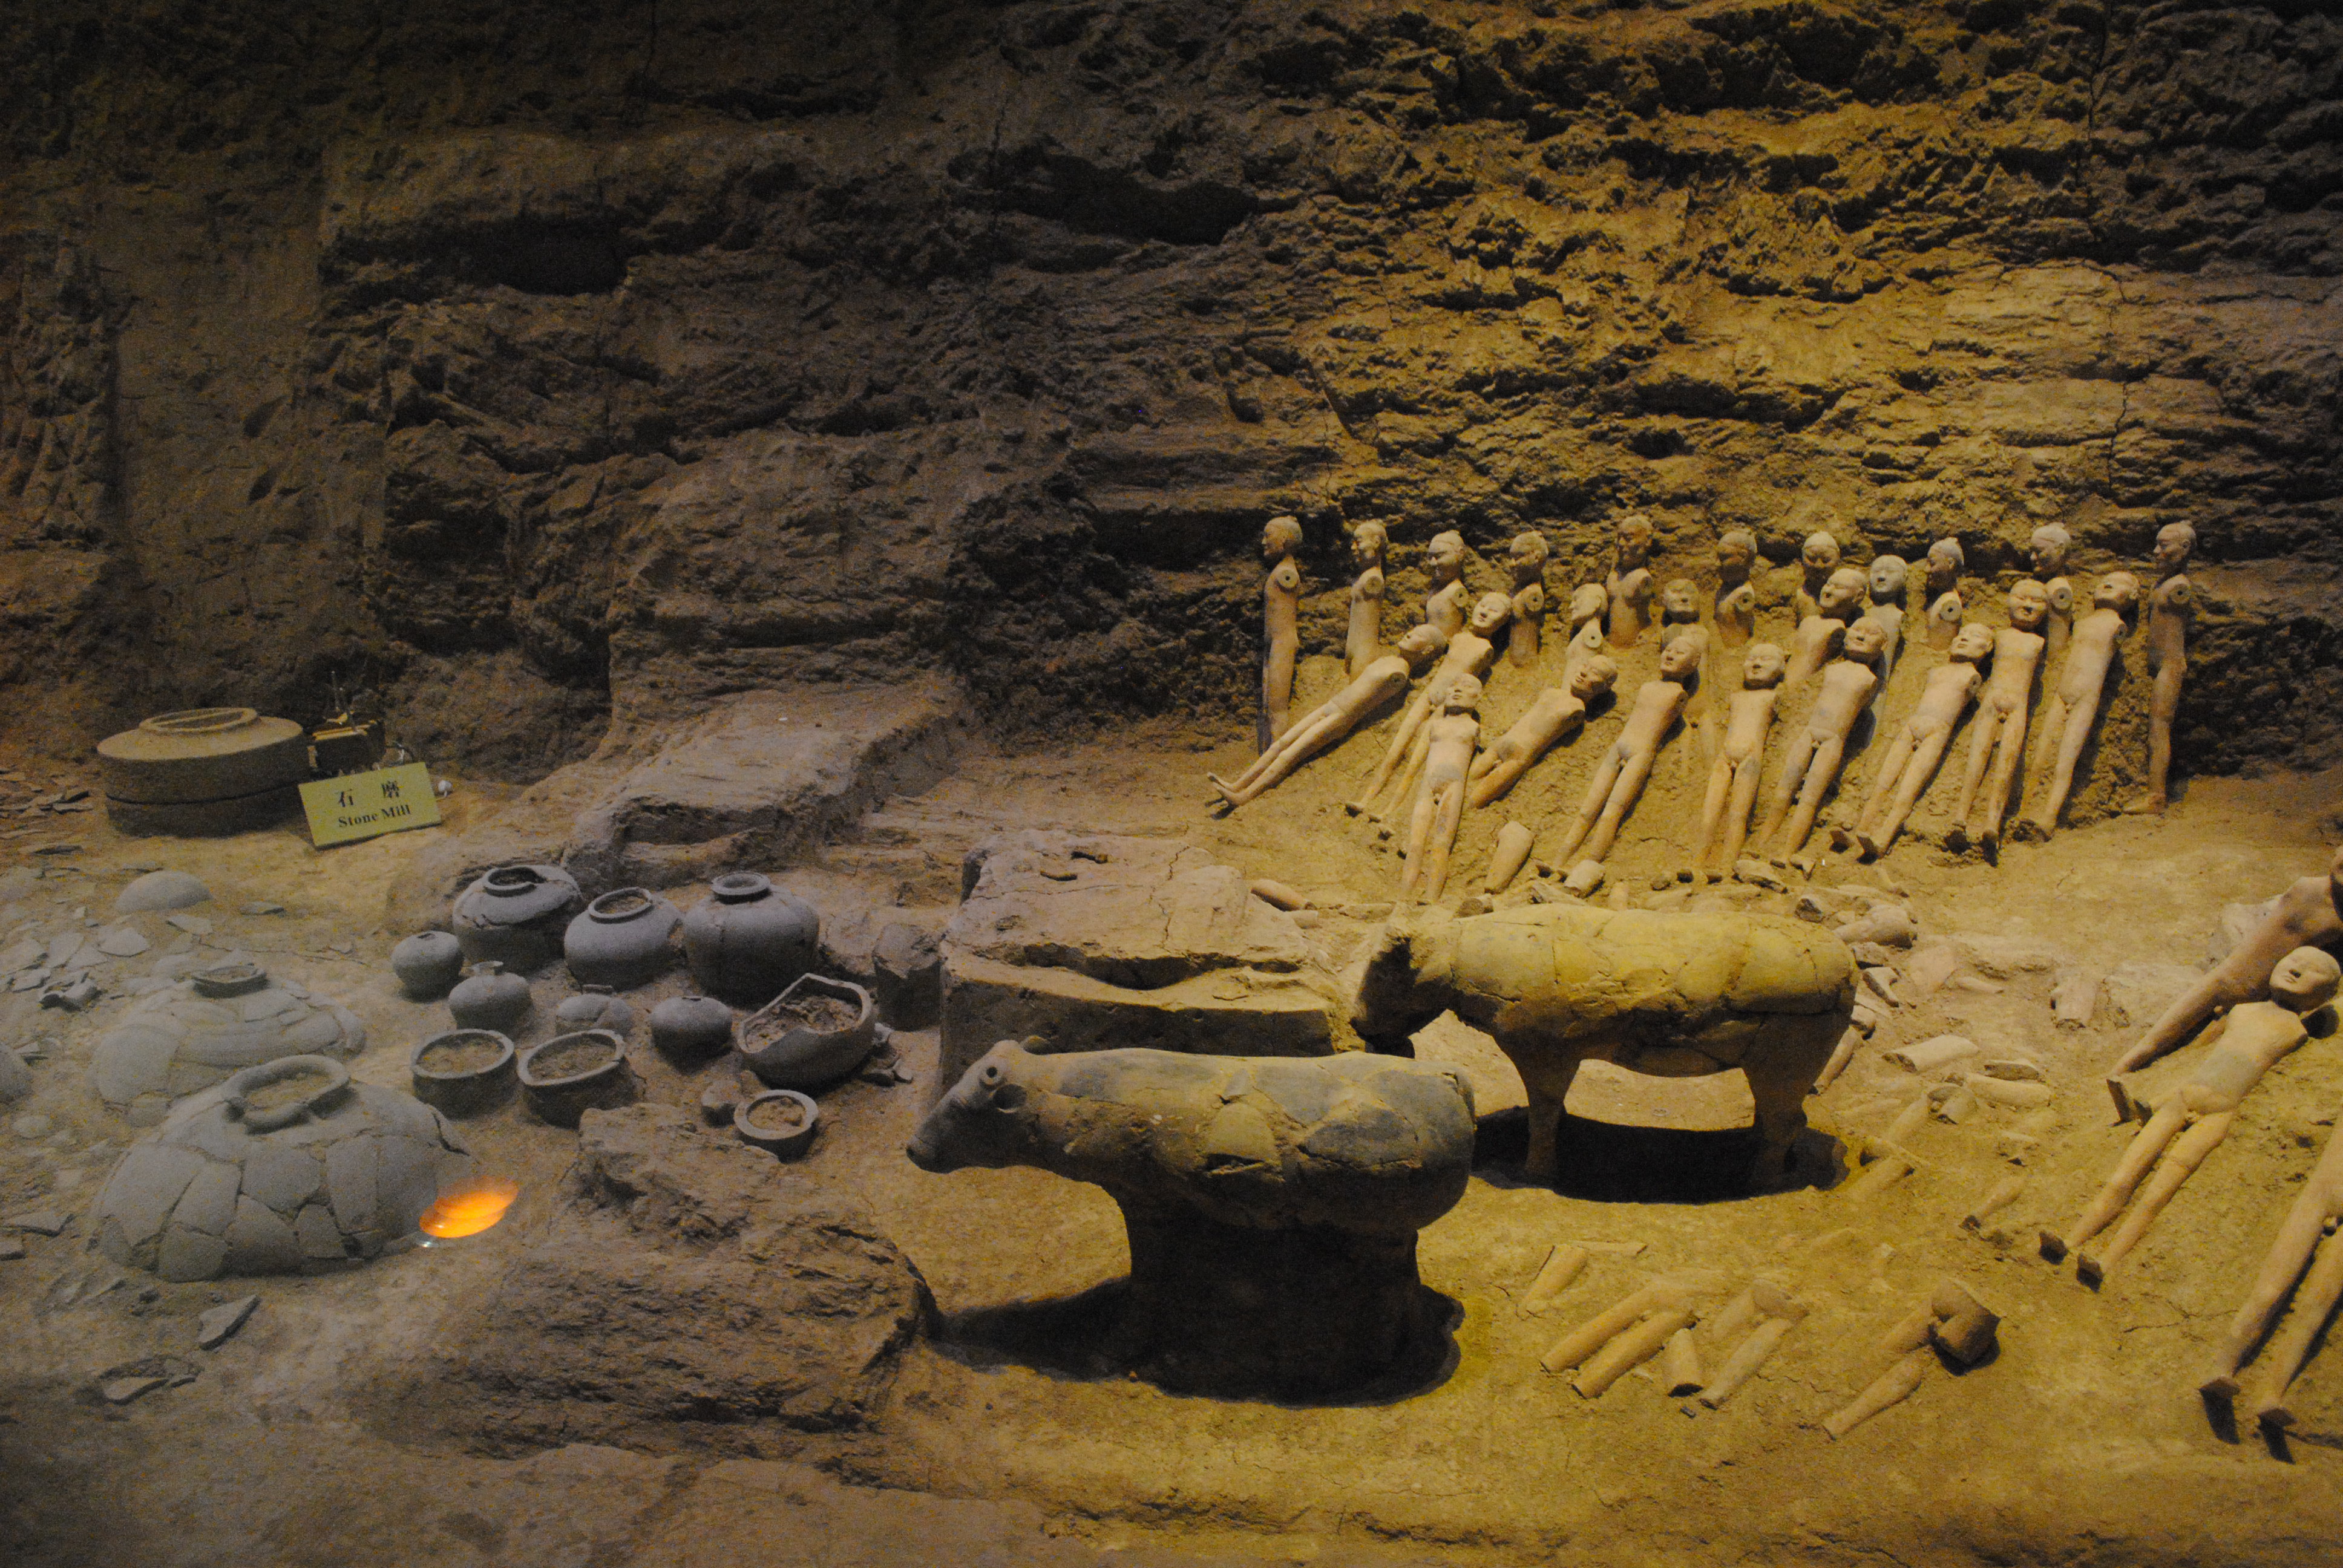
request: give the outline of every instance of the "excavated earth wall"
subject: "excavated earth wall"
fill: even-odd
[[[1714,0],[1679,5],[1116,0],[1073,4],[514,4],[55,1],[0,20],[0,678],[23,739],[63,749],[158,707],[234,700],[315,717],[337,688],[380,690],[402,734],[437,761],[523,779],[741,689],[942,671],[998,719],[1026,724],[1251,701],[1261,519],[1284,509],[1305,520],[1305,652],[1340,645],[1348,521],[1385,518],[1395,540],[1391,618],[1412,614],[1429,536],[1461,528],[1486,587],[1517,529],[1550,534],[1557,589],[1597,571],[1613,516],[1651,514],[1663,576],[1707,573],[1717,530],[1749,526],[1778,565],[1810,528],[1837,531],[1855,558],[1956,534],[1988,618],[2039,519],[2069,524],[2080,574],[2139,561],[2161,523],[2197,524],[2202,609],[2179,729],[2184,769],[2310,763],[2343,755],[2338,639],[2343,347],[2343,23],[2312,6]],[[2127,652],[2113,722],[2137,727],[2142,673]]]

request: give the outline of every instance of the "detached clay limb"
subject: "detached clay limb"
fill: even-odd
[[[1958,590],[1959,578],[1965,568],[1965,556],[1957,540],[1946,537],[1932,543],[1925,561],[1925,638],[1931,647],[1940,650],[1948,648],[1963,623],[1966,607]]]
[[[2268,996],[2268,980],[2274,966],[2297,947],[2333,948],[2343,944],[2343,849],[2337,849],[2325,874],[2298,878],[2278,896],[2270,913],[2211,971],[2179,997],[2109,1070],[2117,1076],[2135,1070],[2184,1044],[2220,1008]]]
[[[1831,1056],[1815,1080],[1815,1091],[1820,1094],[1840,1077],[1866,1036],[1862,1030],[1850,1024],[1843,1032]]]
[[[1492,593],[1479,599],[1465,628],[1448,640],[1441,661],[1406,709],[1383,757],[1360,797],[1345,805],[1353,815],[1366,812],[1404,762],[1408,765],[1397,792],[1399,799],[1410,799],[1413,777],[1423,762],[1424,726],[1444,698],[1451,681],[1468,675],[1477,683],[1486,677],[1496,658],[1495,637],[1511,615],[1511,601],[1506,595]]]
[[[1823,668],[1840,652],[1851,622],[1855,621],[1866,584],[1865,574],[1853,568],[1843,568],[1832,573],[1820,588],[1814,612],[1801,618],[1794,637],[1785,681],[1791,687],[1799,685]]]
[[[2028,542],[2032,577],[2045,585],[2047,605],[2045,664],[2049,668],[2059,668],[2072,637],[2074,593],[2070,580],[2065,576],[2072,539],[2067,530],[2055,522],[2036,528]]]
[[[1574,1282],[1590,1261],[1590,1253],[1585,1248],[1573,1244],[1558,1243],[1554,1246],[1523,1301],[1521,1310],[1524,1316],[1539,1315]]]
[[[2019,1173],[2003,1178],[1971,1207],[1961,1221],[1962,1228],[1972,1232],[1980,1231],[1987,1219],[2016,1200],[2026,1187],[2026,1175]]]
[[[1424,622],[1436,628],[1445,638],[1452,638],[1463,629],[1470,591],[1462,579],[1467,551],[1461,534],[1450,529],[1435,535],[1427,547],[1426,565],[1433,583],[1424,604]]]
[[[1993,652],[1994,633],[1980,624],[1963,627],[1948,647],[1947,662],[1930,672],[1921,698],[1885,749],[1855,834],[1865,856],[1875,859],[1887,852],[1940,765],[1954,729],[1984,680],[1977,666]]]
[[[1624,1297],[1557,1341],[1540,1360],[1543,1369],[1553,1374],[1575,1369],[1622,1332],[1654,1312],[1680,1310],[1687,1314],[1697,1283],[1670,1277],[1655,1281]]]
[[[2270,1000],[2239,1004],[2208,1031],[2213,1047],[2185,1081],[2170,1089],[2092,1201],[2064,1235],[2046,1230],[2039,1240],[2043,1257],[2057,1262],[2068,1250],[2080,1248],[2123,1212],[2144,1181],[2148,1183],[2137,1206],[2104,1248],[2077,1259],[2078,1273],[2094,1285],[2133,1247],[2188,1176],[2227,1135],[2239,1104],[2271,1066],[2298,1049],[2308,1036],[2302,1019],[2333,1000],[2343,975],[2335,960],[2319,950],[2302,947],[2280,960],[2269,978]]]
[[[1355,680],[1378,656],[1382,647],[1382,615],[1384,595],[1388,535],[1383,523],[1371,519],[1360,522],[1353,530],[1351,542],[1353,562],[1359,571],[1351,588],[1345,643],[1345,664],[1348,676]]]
[[[1425,728],[1428,742],[1423,774],[1412,810],[1401,885],[1402,900],[1435,901],[1443,891],[1463,807],[1466,778],[1481,733],[1476,712],[1481,696],[1481,681],[1467,673],[1453,678],[1443,699],[1441,714]]]
[[[2296,1423],[2285,1402],[2286,1393],[2309,1356],[2316,1341],[2334,1312],[2338,1297],[2343,1297],[2343,1245],[2330,1237],[2319,1245],[2316,1259],[2294,1292],[2294,1315],[2269,1345],[2261,1368],[2251,1413],[2260,1425],[2281,1431]]]
[[[1505,655],[1508,662],[1516,666],[1532,665],[1539,656],[1547,601],[1544,575],[1551,549],[1544,534],[1531,529],[1516,536],[1510,546],[1509,564],[1513,578],[1513,611]]]
[[[2127,572],[2113,572],[2101,578],[2093,595],[2094,609],[2077,623],[2056,686],[2046,713],[2043,745],[2056,744],[2049,784],[2038,806],[2022,822],[2027,836],[2046,839],[2054,832],[2071,789],[2076,767],[2097,718],[2107,675],[2138,595],[2138,582]]]
[[[1305,760],[1333,745],[1406,690],[1411,676],[1429,664],[1440,647],[1439,634],[1429,626],[1418,626],[1403,637],[1397,648],[1378,658],[1340,691],[1294,722],[1233,782],[1211,775],[1206,776],[1231,808],[1242,805],[1278,783]]]
[[[2187,634],[2193,609],[2193,588],[2184,572],[2197,543],[2196,532],[2188,523],[2174,523],[2158,531],[2153,563],[2157,583],[2149,594],[2146,632],[2147,668],[2151,678],[2148,782],[2145,798],[2131,809],[2158,814],[2167,807],[2173,724],[2183,690]]]
[[[1694,644],[1681,639],[1662,648],[1658,678],[1640,689],[1621,732],[1597,763],[1580,810],[1554,858],[1557,862],[1569,862],[1584,848],[1585,859],[1606,859],[1624,819],[1640,797],[1659,750],[1683,711],[1698,668],[1699,648]]]
[[[1741,854],[1760,784],[1766,740],[1770,734],[1786,666],[1783,651],[1771,642],[1748,643],[1743,659],[1741,688],[1726,705],[1724,733],[1710,768],[1701,821],[1701,837],[1691,859],[1691,869],[1710,882],[1721,881]]]
[[[1852,1402],[1825,1419],[1821,1425],[1833,1440],[1842,1439],[1865,1421],[1909,1397],[1919,1387],[1934,1357],[1926,1349],[1909,1352],[1888,1371],[1864,1390]]]
[[[1885,637],[1875,623],[1860,620],[1846,629],[1843,655],[1826,667],[1821,689],[1802,733],[1793,740],[1761,833],[1768,859],[1780,865],[1803,847],[1823,800],[1838,778],[1850,732],[1865,709],[1878,681],[1875,668]]]
[[[1271,568],[1264,581],[1262,709],[1258,743],[1264,751],[1287,729],[1298,643],[1297,618],[1301,589],[1300,569],[1292,558],[1303,540],[1300,521],[1289,516],[1272,518],[1264,528],[1261,549]]]
[[[1745,1382],[1761,1368],[1798,1320],[1776,1316],[1763,1320],[1740,1343],[1707,1382],[1700,1395],[1700,1402],[1711,1410],[1721,1408]]]
[[[1531,829],[1517,822],[1508,821],[1501,827],[1493,849],[1490,864],[1483,883],[1483,890],[1490,893],[1499,892],[1510,884],[1526,862],[1534,842],[1534,836]]]
[[[1572,1386],[1583,1398],[1597,1398],[1619,1378],[1658,1352],[1672,1338],[1689,1325],[1693,1315],[1689,1305],[1681,1305],[1659,1311],[1620,1333],[1580,1368]]]
[[[1756,540],[1747,529],[1727,529],[1718,539],[1716,548],[1718,588],[1711,616],[1720,645],[1729,649],[1746,643],[1754,634],[1756,607],[1756,591],[1750,578],[1756,554]]]
[[[1666,1341],[1664,1351],[1662,1384],[1672,1398],[1699,1393],[1705,1385],[1697,1345],[1690,1327],[1679,1327]]]
[[[1564,686],[1544,688],[1503,736],[1475,759],[1468,779],[1468,801],[1477,809],[1503,797],[1525,770],[1554,746],[1583,727],[1590,704],[1612,689],[1618,668],[1609,657],[1597,652],[1567,668]]]
[[[2046,639],[2038,633],[2047,613],[2048,597],[2040,583],[2026,578],[2012,586],[2006,601],[2010,625],[1996,633],[1991,672],[1980,693],[1962,788],[1956,809],[1956,849],[1973,839],[1990,855],[1997,849],[2004,819],[2025,757],[2036,674],[2041,664]]]
[[[1648,564],[1654,531],[1648,518],[1637,513],[1620,518],[1615,528],[1615,562],[1605,581],[1608,641],[1614,649],[1634,646],[1650,622],[1654,589]]]
[[[1931,1300],[1932,1322],[1927,1332],[1929,1342],[1949,1359],[1965,1368],[1976,1366],[1996,1349],[2000,1317],[1984,1305],[1968,1288],[1956,1280],[1947,1279],[1940,1282]]]

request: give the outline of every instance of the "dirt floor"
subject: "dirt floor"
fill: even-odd
[[[933,1090],[934,1035],[900,1037],[912,1084],[836,1091],[807,1169],[858,1187],[931,1287],[938,1311],[875,1430],[763,1460],[571,1446],[518,1459],[482,1457],[440,1432],[384,1426],[362,1392],[416,1365],[547,1216],[575,1141],[510,1107],[465,1125],[481,1165],[522,1183],[514,1213],[488,1234],[327,1277],[168,1286],[116,1268],[85,1245],[86,1219],[0,1266],[0,1553],[29,1564],[1313,1562],[1864,1563],[2308,1563],[2343,1538],[2343,1362],[2314,1358],[2294,1402],[2303,1425],[2283,1449],[2213,1425],[2195,1392],[2204,1360],[2343,1101],[2343,1042],[2331,1027],[2268,1076],[2225,1144],[2100,1291],[2036,1256],[2035,1231],[2077,1211],[2124,1143],[2099,1081],[2106,1064],[2206,956],[2223,910],[2325,866],[2333,775],[2194,782],[2167,818],[2113,817],[1986,861],[1943,851],[1932,815],[1878,868],[1825,853],[1814,879],[1894,890],[1963,960],[1950,982],[1900,1007],[1813,1111],[1805,1168],[1828,1183],[1929,1086],[1880,1052],[1947,1031],[2040,1063],[2057,1093],[2050,1114],[1979,1109],[1956,1124],[1926,1119],[1903,1141],[1922,1168],[1871,1198],[1815,1185],[1753,1199],[1735,1188],[1749,1100],[1738,1075],[1665,1081],[1590,1069],[1573,1093],[1563,1176],[1552,1189],[1521,1181],[1520,1083],[1486,1039],[1446,1019],[1418,1038],[1418,1052],[1464,1065],[1477,1086],[1484,1155],[1463,1202],[1423,1234],[1423,1278],[1454,1302],[1453,1354],[1429,1385],[1378,1402],[1299,1408],[1172,1395],[1052,1355],[1042,1307],[1117,1278],[1126,1262],[1119,1216],[1101,1192],[1029,1171],[921,1174],[900,1151]],[[782,879],[828,907],[889,905],[940,919],[966,846],[998,826],[1062,825],[1181,836],[1312,896],[1312,934],[1339,965],[1396,886],[1394,846],[1342,807],[1382,743],[1363,736],[1232,817],[1209,813],[1203,771],[1243,766],[1249,746],[1166,726],[1037,752],[972,751],[945,783],[874,812],[860,834]],[[32,814],[14,840],[0,941],[102,926],[134,869],[163,864],[204,877],[215,896],[181,925],[139,917],[156,948],[243,953],[355,1009],[369,1030],[358,1079],[403,1086],[407,1053],[445,1012],[400,999],[387,968],[386,890],[426,832],[319,853],[290,829],[209,842],[122,839],[96,814]],[[1537,1363],[1561,1332],[1652,1275],[1695,1267],[1717,1271],[1712,1306],[1761,1275],[1788,1287],[1810,1310],[1761,1374],[1721,1411],[1666,1396],[1648,1367],[1590,1401]],[[0,995],[5,1039],[40,1046],[35,1092],[0,1118],[0,1218],[46,1207],[81,1214],[134,1131],[86,1087],[88,1054],[146,955],[100,971],[109,997],[85,1015],[40,1010],[29,990]],[[1816,1424],[1885,1367],[1875,1342],[1949,1274],[2004,1314],[1999,1355],[1963,1376],[1933,1370],[1912,1398],[1836,1442]],[[1697,795],[1696,743],[1673,741],[1596,896],[1666,909],[1696,896],[1668,879]],[[1466,825],[1450,900],[1473,886],[1498,822],[1568,813],[1614,712]],[[1521,1304],[1550,1246],[1596,1243],[1589,1270],[1541,1317]],[[116,1408],[97,1393],[99,1373],[161,1355],[198,1374]],[[195,1348],[196,1315],[249,1289],[261,1306],[217,1351]],[[2088,1027],[2053,1025],[2051,987],[2088,971],[2106,978]],[[2025,1192],[1976,1233],[1958,1221],[1986,1189],[2019,1172]],[[447,833],[493,811],[507,792],[458,781]],[[700,1086],[643,1052],[649,1095],[684,1101]],[[1500,730],[1533,687],[1500,673],[1485,717]],[[1786,912],[1791,891],[1709,895]],[[568,981],[539,981],[535,1039]],[[1311,661],[1303,700],[1330,688],[1331,666]],[[679,971],[635,995],[639,1003],[683,989]]]

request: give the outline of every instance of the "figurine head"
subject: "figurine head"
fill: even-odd
[[[1510,546],[1510,564],[1517,580],[1523,583],[1533,580],[1542,572],[1550,556],[1550,546],[1544,534],[1530,529],[1515,536]]]
[[[2030,632],[2038,630],[2047,618],[2049,601],[2048,589],[2043,583],[2031,578],[2017,581],[2008,591],[2006,606],[2010,625],[2016,629]]]
[[[1407,660],[1412,669],[1419,671],[1444,650],[1447,640],[1436,627],[1423,623],[1410,628],[1393,646],[1394,650]]]
[[[1859,618],[1847,628],[1842,647],[1843,656],[1857,663],[1870,663],[1885,652],[1885,631],[1877,622]]]
[[[1818,572],[1828,571],[1838,567],[1841,557],[1838,543],[1830,533],[1819,530],[1808,535],[1802,546],[1802,560],[1809,570]]]
[[[2136,607],[2139,595],[2139,586],[2137,578],[2129,572],[2117,571],[2104,575],[2094,587],[2093,600],[2095,608],[2115,609],[2127,614]]]
[[[1904,558],[1894,555],[1879,555],[1870,562],[1866,574],[1870,599],[1876,604],[1886,604],[1901,600],[1905,597],[1908,568]]]
[[[1573,591],[1569,607],[1569,618],[1574,629],[1602,618],[1607,606],[1607,595],[1602,584],[1584,584]]]
[[[1261,548],[1264,558],[1272,561],[1281,559],[1299,549],[1302,542],[1302,528],[1298,519],[1288,515],[1271,518],[1264,526]]]
[[[2072,538],[2064,527],[2056,523],[2046,523],[2034,529],[2028,543],[2035,576],[2046,579],[2056,576],[2064,571]]]
[[[1995,640],[1992,628],[1981,623],[1970,622],[1962,626],[1948,646],[1947,654],[1951,660],[1976,663],[1991,656]]]
[[[2181,570],[2190,558],[2197,543],[2196,531],[2190,524],[2175,522],[2159,529],[2153,556],[2153,564],[2159,576],[2170,576]]]
[[[1618,670],[1616,663],[1607,656],[1596,655],[1580,661],[1572,672],[1568,688],[1572,695],[1584,702],[1590,702],[1597,696],[1611,690],[1616,680]]]
[[[1648,518],[1641,514],[1630,514],[1617,520],[1615,527],[1618,569],[1623,572],[1640,568],[1647,563],[1653,538],[1653,528]]]
[[[1866,588],[1865,574],[1856,568],[1843,567],[1833,571],[1815,596],[1818,612],[1824,616],[1845,618],[1853,613]]]
[[[1477,636],[1487,638],[1503,628],[1513,618],[1513,604],[1509,595],[1493,592],[1483,595],[1475,604],[1468,618],[1467,629]]]
[[[2307,1015],[2333,1000],[2343,979],[2343,969],[2333,957],[2321,950],[2306,946],[2294,950],[2279,960],[2268,979],[2271,1000],[2292,1011]]]
[[[1369,519],[1361,522],[1353,528],[1351,540],[1353,561],[1362,570],[1382,564],[1387,551],[1388,537],[1385,526],[1377,520]]]
[[[1778,685],[1786,673],[1786,655],[1778,645],[1764,641],[1752,641],[1745,649],[1742,678],[1745,689],[1760,689]]]
[[[1459,671],[1449,682],[1443,699],[1443,710],[1450,713],[1475,712],[1483,694],[1483,681],[1469,672]]]
[[[1700,667],[1704,647],[1703,639],[1694,636],[1680,636],[1669,641],[1662,648],[1658,663],[1658,671],[1662,678],[1680,681],[1695,673]]]
[[[1460,533],[1451,530],[1436,534],[1429,543],[1426,558],[1428,567],[1435,579],[1443,583],[1453,582],[1461,576],[1466,554],[1464,542]]]
[[[1697,621],[1699,615],[1698,591],[1695,584],[1686,578],[1670,580],[1664,588],[1661,596],[1661,617],[1664,621]]]
[[[1756,547],[1754,536],[1746,529],[1731,529],[1719,536],[1716,547],[1716,558],[1721,579],[1727,584],[1736,585],[1746,578],[1755,558]]]

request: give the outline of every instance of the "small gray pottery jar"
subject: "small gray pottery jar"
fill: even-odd
[[[631,1004],[614,995],[607,985],[589,985],[558,1005],[553,1017],[558,1030],[564,1032],[602,1028],[623,1037],[630,1034],[635,1025],[635,1013]]]
[[[515,1082],[516,1047],[506,1035],[490,1030],[461,1029],[431,1037],[417,1046],[410,1056],[410,1075],[415,1097],[451,1117],[473,1115],[494,1108],[509,1097]]]
[[[673,1060],[690,1062],[710,1058],[731,1045],[733,1031],[733,1010],[722,1001],[709,997],[686,994],[663,1000],[652,1007],[649,1020],[653,1046]]]
[[[456,901],[453,911],[454,930],[468,960],[475,963],[494,960],[523,973],[541,967],[561,953],[564,927],[585,901],[575,879],[557,865],[526,865],[495,868],[476,881]]]
[[[462,978],[465,960],[460,942],[449,932],[435,930],[419,932],[397,944],[390,956],[390,965],[406,996],[416,1001],[427,1001],[444,997]]]
[[[490,960],[475,965],[468,977],[453,988],[447,999],[451,1016],[459,1028],[486,1030],[508,1033],[531,1009],[531,996],[528,980],[518,975],[507,973],[498,960]]]
[[[792,1159],[804,1152],[813,1141],[819,1129],[819,1111],[815,1101],[801,1092],[787,1090],[772,1090],[741,1099],[733,1109],[733,1126],[741,1141],[767,1151],[782,1159]],[[796,1127],[769,1128],[757,1124],[759,1110],[782,1105],[795,1106],[801,1119]]]
[[[671,903],[640,887],[617,889],[595,900],[568,924],[563,939],[564,954],[570,971],[580,984],[603,984],[618,990],[649,983],[669,967],[673,956],[670,936],[682,917]]]
[[[613,1109],[635,1102],[640,1088],[626,1058],[624,1040],[608,1030],[591,1030],[560,1035],[519,1052],[518,1074],[526,1104],[539,1119],[554,1126],[575,1129],[588,1109]]]

